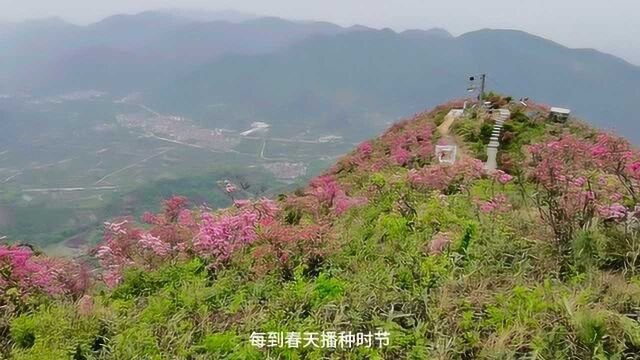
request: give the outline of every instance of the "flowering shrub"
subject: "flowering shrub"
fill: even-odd
[[[505,194],[498,194],[491,199],[487,201],[476,201],[478,207],[481,212],[486,214],[505,213],[511,210],[511,205],[508,200]]]
[[[358,154],[362,156],[363,158],[367,158],[370,157],[373,152],[373,147],[371,143],[371,141],[365,141],[358,146],[357,150]]]
[[[355,151],[341,159],[328,173],[334,175],[344,171],[352,172],[356,169],[368,172],[376,172],[384,168],[399,166],[412,168],[421,166],[431,161],[434,154],[433,133],[435,129],[432,122],[434,116],[445,108],[439,108],[428,114],[417,115],[412,119],[402,121],[395,124],[381,136],[373,141],[366,141],[359,145]]]
[[[397,165],[404,166],[408,165],[415,160],[426,160],[435,153],[432,141],[432,134],[434,130],[431,125],[424,125],[414,121],[407,124],[401,131],[389,132],[383,136],[381,140],[390,150],[391,157]]]
[[[348,211],[351,208],[355,206],[362,206],[367,204],[368,200],[363,197],[354,197],[342,196],[337,198],[334,202],[333,210],[336,215],[341,215]]]
[[[638,183],[635,179],[631,170],[633,164],[632,160],[638,155],[631,151],[626,142],[608,135],[600,135],[596,144],[571,136],[565,136],[557,140],[530,147],[532,158],[530,177],[538,187],[534,197],[543,220],[552,228],[558,240],[569,241],[576,229],[587,226],[598,216],[608,220],[623,220],[628,210],[618,202],[623,199],[622,191],[629,195],[633,203],[637,203]],[[610,182],[611,177],[616,178],[616,182]]]
[[[411,158],[411,153],[403,147],[401,146],[397,146],[391,150],[391,156],[394,161],[399,165],[403,166],[407,164]]]
[[[497,170],[494,175],[496,181],[503,185],[505,185],[513,180],[513,176],[510,175],[501,170]]]
[[[612,220],[619,221],[624,220],[627,216],[628,210],[625,206],[615,203],[608,206],[601,205],[597,207],[598,214],[606,220]]]
[[[356,198],[348,196],[344,189],[339,185],[334,175],[323,175],[312,180],[306,194],[316,199],[317,203],[312,201],[307,203],[307,205],[313,213],[318,213],[317,209],[313,209],[317,206],[322,207],[337,215],[341,215],[352,207],[366,204],[367,199],[363,197],[358,197]]]
[[[594,183],[586,178],[589,177],[588,169],[592,167],[592,159],[589,155],[590,144],[571,136],[565,136],[564,138],[544,144],[531,146],[530,151],[533,156],[531,175],[532,179],[538,186],[535,198],[538,208],[543,220],[550,225],[558,240],[565,242],[570,240],[576,228],[588,225],[595,214],[595,203],[596,197],[590,186]]]
[[[121,272],[125,267],[136,263],[136,258],[140,256],[144,247],[137,245],[142,236],[143,232],[132,227],[129,220],[125,219],[115,222],[109,223],[105,223],[104,236],[104,244],[96,249],[96,256],[99,260],[103,270],[102,276],[105,283],[109,286],[115,286],[121,279]]]
[[[193,244],[196,252],[198,255],[214,260],[214,264],[228,259],[234,251],[244,246],[253,242],[257,239],[257,230],[258,226],[262,226],[269,225],[277,214],[278,210],[277,206],[270,200],[262,199],[254,205],[247,204],[243,204],[236,209],[232,209],[215,214],[207,213],[203,214],[201,223],[199,227],[199,231]]]
[[[263,228],[258,235],[257,245],[253,252],[255,263],[254,270],[258,273],[264,273],[276,269],[280,270],[285,277],[290,276],[296,266],[306,263],[308,271],[319,265],[330,250],[330,242],[325,238],[328,226],[309,224],[292,226],[278,223],[274,223]]]
[[[1,245],[0,250],[0,304],[12,300],[23,301],[31,296],[41,294],[53,296],[72,296],[77,297],[81,296],[88,286],[90,275],[86,268],[76,263],[59,258],[46,257],[37,255],[28,247]]]
[[[637,180],[640,180],[640,161],[637,161],[629,165],[629,172],[632,177]]]
[[[153,226],[148,230],[136,228],[130,219],[123,219],[105,224],[104,244],[97,249],[96,254],[103,268],[103,279],[108,286],[115,286],[121,280],[123,270],[128,267],[135,266],[147,269],[154,269],[160,264],[174,258],[187,258],[195,255],[207,258],[214,267],[228,260],[234,251],[256,240],[258,227],[270,224],[278,213],[279,209],[273,201],[265,199],[254,202],[239,200],[235,202],[235,207],[213,213],[203,209],[199,213],[185,208],[187,204],[185,198],[175,197],[165,202],[165,210],[159,215],[145,214],[142,219]]]
[[[147,212],[144,213],[142,217],[142,221],[148,224],[157,225],[175,222],[178,217],[179,217],[181,212],[186,209],[188,205],[188,201],[185,197],[179,196],[175,196],[163,201],[163,212],[158,215]]]
[[[467,158],[457,162],[453,166],[439,165],[441,164],[428,166],[421,169],[413,169],[409,172],[408,177],[409,182],[415,187],[420,189],[441,191],[448,194],[457,192],[463,190],[473,181],[480,178],[485,175],[483,163],[479,160]]]
[[[598,141],[591,149],[591,154],[594,158],[595,164],[609,174],[615,175],[627,193],[636,204],[639,201],[638,194],[640,190],[640,155],[631,149],[631,147],[627,141],[621,138],[606,134],[602,134],[598,136]]]

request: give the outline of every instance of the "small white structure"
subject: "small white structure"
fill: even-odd
[[[457,146],[451,145],[436,145],[435,150],[435,154],[440,164],[450,164],[450,165],[454,164],[456,160],[457,150]]]
[[[557,107],[552,107],[550,110],[550,118],[555,121],[560,122],[565,122],[569,117],[571,113],[571,110],[569,109]]]
[[[262,122],[254,122],[251,124],[252,128],[248,130],[241,133],[239,134],[242,136],[247,136],[254,133],[263,133],[267,132],[270,126],[269,124]]]

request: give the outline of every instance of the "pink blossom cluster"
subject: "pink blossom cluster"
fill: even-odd
[[[313,179],[310,183],[310,187],[306,194],[318,199],[319,205],[331,210],[337,215],[341,215],[350,209],[351,207],[363,205],[367,203],[367,199],[363,197],[350,197],[337,181],[333,175],[323,175]]]
[[[618,203],[614,203],[610,205],[598,205],[597,210],[600,216],[601,217],[606,220],[622,221],[622,220],[626,219],[628,213],[628,209],[624,206]]]
[[[629,165],[629,171],[630,173],[635,179],[640,180],[640,161],[637,161]]]
[[[445,108],[439,108],[428,114],[418,114],[413,118],[396,123],[381,136],[373,141],[367,141],[360,144],[354,152],[342,159],[331,169],[330,173],[335,174],[344,170],[350,171],[357,168],[363,171],[379,171],[387,167],[400,166],[412,167],[426,163],[431,159],[434,153],[432,117],[438,112]]]
[[[228,260],[235,250],[252,243],[258,238],[257,231],[260,226],[268,225],[272,223],[279,209],[274,202],[266,199],[262,199],[253,206],[246,204],[240,204],[240,207],[235,210],[228,210],[215,214],[207,213],[203,214],[198,233],[193,243],[195,251],[200,255],[218,261],[223,261]]]
[[[164,201],[164,211],[165,221],[171,222],[175,220],[183,209],[185,209],[188,205],[188,201],[185,197],[181,196],[174,196]]]
[[[367,140],[362,143],[358,146],[357,151],[363,158],[367,158],[370,157],[373,152],[373,147],[371,141]]]
[[[513,176],[510,175],[501,170],[497,170],[495,173],[495,178],[500,184],[505,185],[513,180]]]
[[[622,205],[625,195],[634,203],[638,204],[639,179],[633,175],[639,156],[624,139],[601,133],[595,143],[569,135],[564,136],[551,142],[530,147],[532,158],[530,177],[538,186],[536,197],[538,207],[543,218],[554,230],[558,238],[569,239],[574,229],[588,224],[596,216],[613,221],[623,221],[629,212],[628,208]]]
[[[142,253],[145,248],[139,242],[143,235],[143,230],[134,229],[129,219],[125,219],[117,221],[105,223],[104,234],[104,243],[96,249],[96,256],[102,265],[103,271],[102,278],[108,286],[115,286],[121,279],[121,273],[124,268],[136,264],[137,259],[143,257]]]
[[[640,191],[640,154],[635,150],[631,146],[625,139],[615,136],[607,134],[602,134],[598,136],[598,142],[592,147],[591,152],[595,160],[597,166],[609,174],[615,175],[625,188],[628,193],[636,202],[640,201],[638,194]]]
[[[620,200],[621,195],[616,188],[621,188],[634,198],[637,191],[640,178],[636,179],[636,172],[640,171],[640,156],[633,151],[626,140],[606,134],[600,134],[595,144],[588,141],[571,136],[565,136],[557,141],[553,141],[545,145],[532,146],[530,149],[533,155],[533,170],[532,174],[534,181],[548,189],[558,192],[564,192],[586,187],[594,194],[586,194],[594,199],[605,198],[619,198],[615,201]],[[611,176],[618,181],[615,187],[609,183],[607,176]],[[599,176],[593,176],[599,172]]]
[[[398,147],[394,147],[391,151],[391,155],[392,159],[396,162],[397,165],[403,166],[407,164],[411,158],[412,154],[402,146],[396,146]]]
[[[333,208],[336,215],[341,215],[343,214],[353,207],[366,205],[368,202],[367,198],[363,197],[357,197],[341,196],[336,199]]]
[[[413,186],[427,190],[435,190],[442,191],[451,190],[450,187],[455,187],[455,190],[460,190],[476,179],[482,178],[485,174],[484,167],[481,161],[468,158],[457,162],[452,166],[446,166],[438,164],[429,166],[419,169],[412,169],[408,175],[408,180]]]
[[[79,296],[86,290],[90,277],[88,270],[84,267],[75,263],[61,259],[35,255],[29,247],[0,245],[0,301],[2,300],[2,296],[12,289],[22,298],[41,293],[54,296],[64,295]]]
[[[145,212],[142,217],[142,221],[147,224],[153,225],[157,225],[169,222],[175,221],[180,215],[182,211],[186,209],[188,205],[188,201],[185,197],[179,196],[174,196],[170,198],[163,201],[163,212],[160,214],[154,214],[149,212]]]
[[[495,213],[505,213],[511,210],[512,207],[507,198],[505,194],[498,194],[491,199],[487,201],[477,201],[477,203],[481,212],[486,214]]]
[[[591,155],[596,161],[598,165],[609,171],[615,171],[619,167],[623,167],[633,159],[635,155],[631,148],[630,144],[624,139],[619,137],[607,134],[599,134],[596,144],[592,145],[590,151]]]
[[[432,155],[434,150],[432,140],[433,127],[427,125],[423,125],[418,122],[409,122],[401,131],[391,132],[384,135],[383,139],[388,145],[390,149],[390,155],[397,165],[406,166],[412,158],[425,159]]]
[[[161,240],[158,236],[155,236],[149,233],[145,233],[140,236],[139,243],[141,247],[145,249],[150,250],[157,255],[161,257],[165,257],[171,252],[172,248],[170,244]]]
[[[296,266],[292,262],[296,254],[301,261],[324,256],[328,250],[329,244],[324,237],[327,229],[326,225],[308,224],[289,225],[278,223],[274,223],[269,226],[264,227],[258,234],[258,244],[253,252],[253,256],[256,261],[256,269],[259,274],[276,268],[287,269],[291,269]]]
[[[532,145],[529,149],[533,157],[533,170],[531,175],[534,181],[548,189],[561,188],[567,186],[567,180],[581,176],[585,169],[593,167],[593,159],[590,153],[591,144],[584,141],[573,136],[566,136],[558,140],[552,141],[546,144]]]
[[[328,205],[328,207],[332,207],[334,201],[336,197],[343,195],[343,192],[334,176],[330,175],[322,175],[311,180],[310,185],[310,189],[309,194],[317,198],[320,202]]]
[[[164,211],[159,215],[145,214],[142,219],[153,226],[148,230],[136,228],[130,219],[123,219],[105,224],[104,244],[96,249],[96,257],[100,260],[103,270],[103,279],[108,286],[115,286],[121,281],[123,269],[134,266],[151,270],[169,259],[197,255],[208,259],[215,265],[228,259],[235,250],[256,240],[258,228],[270,224],[280,211],[275,202],[265,199],[253,202],[246,200],[237,200],[234,207],[213,213],[205,209],[197,213],[186,208],[187,203],[184,198],[179,197],[166,200]]]

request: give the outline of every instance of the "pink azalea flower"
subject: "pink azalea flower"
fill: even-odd
[[[393,149],[391,156],[398,165],[405,165],[409,161],[411,157],[411,153],[405,149],[401,147],[400,147]]]
[[[0,283],[0,294],[10,289],[17,289],[23,298],[37,294],[46,294],[50,296],[77,295],[83,292],[88,284],[88,280],[85,269],[77,264],[66,260],[35,255],[30,248],[24,247],[0,245],[0,268],[3,272]]]
[[[640,180],[640,161],[636,161],[629,166],[630,172],[631,172],[633,177]]]
[[[580,177],[578,178],[573,180],[572,184],[577,187],[581,187],[585,185],[587,182],[587,181],[584,177]]]
[[[504,185],[508,183],[513,180],[513,176],[510,175],[501,170],[498,170],[496,174],[497,181],[501,184]]]
[[[168,255],[171,250],[171,246],[163,241],[158,237],[152,235],[148,233],[143,235],[139,241],[142,247],[153,251],[157,255],[161,257]]]
[[[623,199],[623,195],[619,193],[614,193],[609,197],[611,201],[618,202],[622,200]]]
[[[188,226],[188,227],[197,225],[193,217],[191,210],[185,209],[183,209],[179,212],[178,217],[178,224],[182,225],[183,226]]]
[[[486,214],[496,212],[501,213],[505,213],[511,209],[511,205],[508,200],[505,194],[499,194],[490,200],[482,202],[481,200],[479,203],[479,207],[480,211]]]
[[[370,142],[371,141],[365,141],[358,146],[358,150],[362,155],[367,156],[371,155],[372,151],[373,153],[373,148]]]
[[[154,224],[158,223],[158,218],[153,214],[149,212],[145,212],[142,216],[142,221],[147,224]]]
[[[608,206],[598,206],[597,208],[599,215],[603,218],[607,220],[616,220],[614,221],[624,220],[627,216],[628,211],[626,207],[617,203],[615,203]]]
[[[600,144],[596,145],[591,149],[591,152],[592,156],[601,156],[608,153],[608,149],[604,145]]]

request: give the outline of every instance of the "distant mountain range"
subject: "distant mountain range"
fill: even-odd
[[[87,26],[76,26],[57,19],[46,19],[26,22],[0,34],[0,48],[5,49],[0,56],[0,79],[6,91],[19,89],[38,94],[49,94],[80,89],[97,89],[120,93],[148,88],[162,80],[167,80],[192,70],[227,53],[252,54],[277,50],[316,34],[333,34],[345,30],[335,25],[326,23],[296,23],[278,19],[264,18],[246,21],[239,24],[225,21],[194,21],[189,18],[160,12],[147,12],[135,15],[116,15]]]
[[[453,97],[464,97],[469,74],[488,73],[488,89],[533,98],[539,101],[570,108],[587,119],[605,119],[596,126],[615,129],[638,142],[636,105],[640,99],[640,68],[613,56],[587,49],[573,49],[521,31],[484,29],[455,37],[441,29],[405,31],[401,33],[358,26],[347,28],[324,22],[297,22],[274,18],[247,18],[231,13],[229,19],[209,21],[212,17],[198,19],[175,11],[165,11],[126,15],[117,15],[87,26],[76,26],[55,18],[0,27],[0,92],[26,91],[35,95],[48,95],[77,90],[96,89],[119,95],[140,91],[149,103],[168,112],[186,114],[202,122],[218,126],[263,120],[289,132],[316,130],[362,137],[371,135],[408,111],[417,111]]]
[[[464,97],[468,74],[488,73],[488,89],[531,98],[554,105],[572,108],[578,114],[588,119],[604,119],[594,125],[605,128],[613,128],[639,141],[636,106],[640,98],[640,68],[613,56],[587,49],[570,49],[553,42],[520,31],[500,30],[482,30],[454,37],[440,31],[411,31],[396,33],[390,30],[368,30],[310,38],[278,52],[254,56],[228,55],[156,90],[151,96],[156,105],[165,109],[187,113],[201,119],[249,121],[257,116],[268,122],[281,122],[282,127],[298,131],[312,127],[331,130],[339,128],[356,135],[370,129],[373,134],[385,126],[384,122],[453,97]],[[210,104],[226,104],[226,110],[211,108]],[[366,125],[375,124],[374,130]]]

